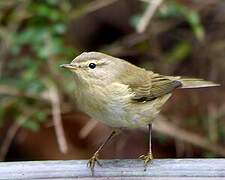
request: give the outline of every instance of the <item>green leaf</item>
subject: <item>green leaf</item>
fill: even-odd
[[[176,45],[166,56],[166,59],[168,63],[178,63],[187,57],[191,52],[191,44],[188,42],[183,42],[185,41],[181,42],[177,44]]]
[[[175,17],[184,18],[189,24],[194,34],[198,40],[202,40],[204,38],[205,34],[203,24],[202,26],[200,18],[197,12],[183,5],[176,2],[172,1],[163,6],[163,8],[161,8],[158,14],[159,17],[167,20],[170,17]]]
[[[33,4],[30,9],[30,12],[36,16],[40,16],[54,21],[61,20],[64,18],[64,14],[62,13],[57,9],[53,7],[51,7],[44,3],[35,3],[37,4]]]
[[[61,23],[57,23],[59,24],[56,24],[52,26],[53,32],[54,32],[58,34],[64,34],[66,31],[66,25]]]
[[[20,116],[16,119],[19,124],[21,124],[22,127],[29,129],[35,132],[37,132],[39,129],[40,128],[39,123],[33,121],[31,118],[23,116],[22,114],[21,116]]]
[[[197,38],[197,39],[202,40],[204,38],[205,34],[204,29],[200,21],[199,15],[195,12],[194,11],[190,11],[185,13],[186,14],[186,18],[189,23],[191,26],[194,33]]]
[[[52,56],[62,53],[64,48],[63,45],[62,41],[58,38],[53,38],[49,39],[46,43],[45,46],[41,48],[38,52],[38,56],[41,58],[49,58],[47,57]]]
[[[132,27],[136,28],[141,18],[141,14],[137,14],[133,16],[132,16],[130,20],[130,23]]]
[[[22,126],[23,127],[31,130],[32,131],[37,132],[40,128],[40,127],[39,123],[35,122],[31,120],[29,120],[25,122]]]
[[[35,113],[34,117],[36,117],[38,122],[42,122],[46,121],[47,117],[47,114],[46,113],[42,111],[39,111]]]

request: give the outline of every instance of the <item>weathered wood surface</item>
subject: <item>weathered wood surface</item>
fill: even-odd
[[[102,160],[102,167],[96,166],[94,175],[95,179],[105,179],[106,177],[110,177],[110,179],[119,179],[123,176],[123,179],[146,179],[146,177],[151,179],[154,177],[159,177],[156,179],[175,179],[183,177],[187,177],[184,179],[190,179],[202,177],[212,177],[221,179],[221,177],[225,177],[225,159],[219,159],[157,159],[152,161],[149,165],[146,171],[144,171],[143,164],[142,160]],[[89,179],[93,178],[90,171],[86,165],[87,161],[83,160],[73,160],[69,161],[38,161],[16,162],[0,162],[0,179],[71,179],[79,177],[80,178]]]

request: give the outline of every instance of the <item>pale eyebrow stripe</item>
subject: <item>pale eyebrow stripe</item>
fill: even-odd
[[[91,60],[87,61],[79,64],[82,66],[87,66],[91,63],[95,63],[97,65],[103,65],[107,63],[107,62],[99,60]]]

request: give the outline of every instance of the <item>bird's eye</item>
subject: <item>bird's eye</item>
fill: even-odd
[[[94,63],[90,63],[89,66],[89,68],[94,69],[96,66],[96,64]]]

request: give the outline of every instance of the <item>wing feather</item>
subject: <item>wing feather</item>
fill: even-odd
[[[123,83],[128,85],[131,90],[134,94],[133,98],[132,99],[137,102],[150,101],[170,93],[175,89],[183,85],[177,80],[171,80],[171,79],[159,74],[144,70],[144,69],[139,68],[134,70],[135,74],[130,71],[127,72],[125,76],[123,72],[123,76],[119,77],[120,81]]]

